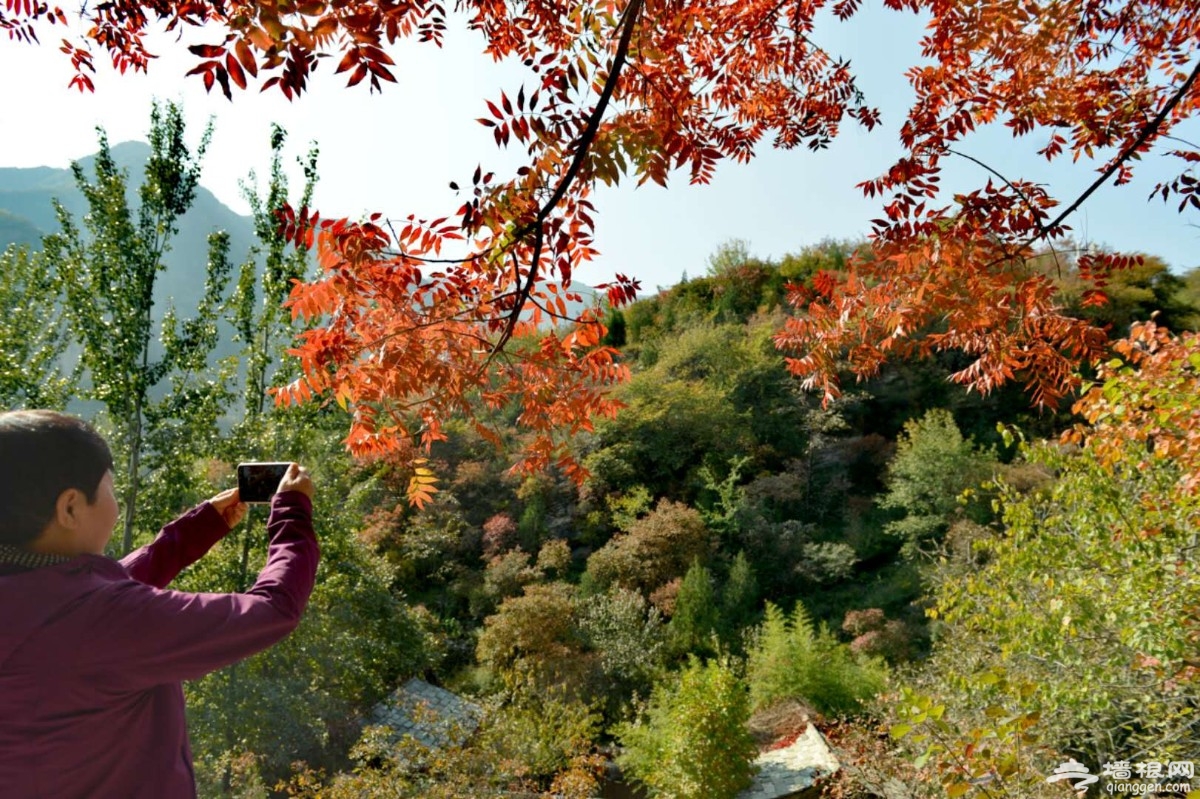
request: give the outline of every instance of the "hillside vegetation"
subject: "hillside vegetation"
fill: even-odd
[[[324,559],[310,610],[296,635],[269,652],[187,686],[198,778],[207,797],[488,797],[516,791],[592,797],[614,746],[625,772],[658,797],[734,797],[747,783],[756,746],[747,723],[782,707],[797,707],[832,730],[849,768],[827,789],[832,796],[962,796],[1068,796],[1069,788],[1044,780],[1068,756],[1099,767],[1113,758],[1181,762],[1198,752],[1200,581],[1192,567],[1198,533],[1193,471],[1185,460],[1152,457],[1157,444],[1109,434],[1133,410],[1194,413],[1195,340],[1135,324],[1149,318],[1182,334],[1200,321],[1197,275],[1175,276],[1155,257],[1112,276],[1109,304],[1073,309],[1145,340],[1145,347],[1103,368],[1104,409],[1088,418],[1034,412],[1018,389],[970,395],[947,379],[963,365],[948,358],[896,363],[827,407],[798,388],[773,340],[789,312],[788,287],[840,269],[863,242],[823,242],[773,262],[752,258],[743,243],[731,242],[697,270],[706,272],[607,315],[608,336],[633,374],[616,392],[625,409],[571,442],[588,475],[580,484],[555,471],[514,475],[507,453],[518,449],[514,408],[500,408],[489,421],[500,448],[473,426],[453,424],[428,455],[439,489],[423,509],[407,502],[411,469],[386,461],[353,463],[344,452],[345,416],[335,403],[275,409],[265,393],[297,372],[285,351],[301,327],[281,307],[292,280],[313,268],[275,232],[273,211],[290,195],[278,164],[287,139],[276,130],[270,185],[255,201],[256,251],[235,271],[228,239],[207,261],[203,292],[156,320],[157,368],[118,392],[94,335],[123,333],[119,306],[84,301],[71,290],[134,268],[132,259],[105,260],[95,191],[87,232],[64,227],[38,252],[9,249],[0,286],[5,360],[0,388],[8,407],[90,401],[118,456],[130,547],[149,539],[160,522],[231,483],[233,464],[249,459],[300,460],[314,472]],[[395,750],[385,731],[361,726],[371,706],[401,681],[415,674],[471,696],[487,709],[483,727],[470,741],[440,752]],[[180,580],[187,590],[243,589],[265,553],[254,518]],[[174,248],[212,231],[176,214]],[[84,182],[122,171],[102,159],[81,169]],[[1060,262],[1045,271],[1070,288],[1078,277]],[[167,388],[131,406],[154,376]],[[109,210],[122,206],[123,185],[103,196]],[[1074,444],[1057,443],[1076,424]],[[73,372],[66,352],[83,352]]]

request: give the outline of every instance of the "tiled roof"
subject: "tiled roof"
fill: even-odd
[[[408,735],[425,747],[435,749],[462,742],[476,730],[482,717],[482,708],[448,691],[416,678],[412,678],[398,688],[374,709],[370,723],[390,727],[398,739]]]

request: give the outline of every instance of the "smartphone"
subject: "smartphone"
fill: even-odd
[[[277,491],[280,483],[290,466],[290,462],[252,462],[237,464],[237,475],[239,498],[242,503],[268,503]]]

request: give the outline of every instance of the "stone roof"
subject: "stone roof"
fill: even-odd
[[[793,743],[787,747],[762,753],[755,761],[758,772],[751,787],[739,795],[738,799],[777,799],[799,795],[813,786],[816,781],[837,771],[840,765],[823,736],[814,725],[809,724],[805,732]]]
[[[374,708],[370,720],[371,724],[388,726],[398,739],[408,736],[427,748],[438,749],[462,742],[478,728],[483,714],[481,707],[441,688],[413,677],[398,688]]]

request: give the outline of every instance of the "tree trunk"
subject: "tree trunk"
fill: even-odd
[[[133,531],[137,497],[140,485],[140,453],[142,434],[142,401],[140,397],[136,400],[130,438],[130,444],[125,501],[124,530],[122,549],[122,555],[126,555],[132,550],[133,538]]]

